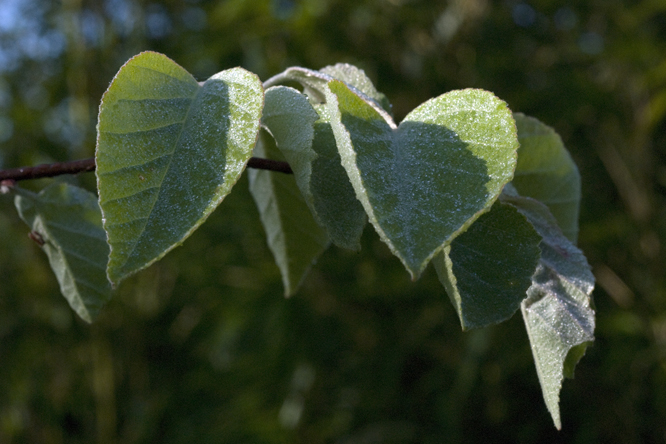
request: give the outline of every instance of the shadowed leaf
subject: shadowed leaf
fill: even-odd
[[[313,108],[306,97],[295,89],[279,86],[269,88],[266,92],[266,103],[263,114],[262,123],[274,137],[278,148],[292,168],[299,188],[318,223],[325,228],[333,243],[342,247],[356,250],[360,249],[360,239],[366,220],[365,211],[356,198],[346,173],[341,164],[334,137],[326,119],[325,108],[318,106],[319,115]]]
[[[533,198],[545,204],[557,221],[564,234],[575,244],[577,239],[581,187],[580,176],[576,166],[558,134],[550,127],[533,118],[516,112],[514,116],[516,122],[520,147],[518,151],[518,159],[514,178],[512,182],[520,195]]]
[[[525,300],[520,304],[546,405],[557,428],[562,428],[559,407],[559,397],[563,379],[573,375],[573,368],[594,339],[595,318],[592,306],[591,293],[594,287],[594,277],[584,256],[562,233],[555,220],[545,205],[533,199],[505,194],[502,200],[515,206],[532,224],[543,240],[540,245],[541,251],[541,258]]]
[[[62,293],[74,311],[84,320],[90,323],[96,318],[102,306],[111,299],[111,286],[106,275],[106,264],[108,260],[109,250],[102,224],[101,215],[96,196],[80,188],[61,183],[56,183],[45,188],[37,194],[16,187],[15,204],[20,216],[27,224],[40,241],[58,281]]]
[[[540,256],[539,243],[541,239],[529,222],[512,206],[496,202],[488,213],[483,215],[439,254],[434,258],[433,263],[440,279],[457,311],[463,330],[483,327],[508,320],[520,307],[521,302],[526,296],[526,292],[532,283],[532,276],[537,266]]]
[[[295,293],[316,260],[328,246],[329,240],[325,231],[315,220],[300,191],[293,176],[264,170],[248,170],[251,193],[257,205],[266,234],[269,247],[280,270],[286,297]],[[275,145],[274,139],[262,130],[254,154],[258,157],[280,160],[284,159]]]

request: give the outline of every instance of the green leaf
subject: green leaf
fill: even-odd
[[[358,251],[361,247],[360,240],[367,221],[367,215],[361,203],[356,197],[355,191],[341,162],[341,158],[325,106],[319,105],[315,107],[321,118],[315,124],[315,137],[313,143],[313,148],[318,157],[312,162],[313,174],[310,185],[314,200],[315,215],[327,229],[332,242],[338,246]]]
[[[327,96],[327,105],[342,161],[357,195],[380,237],[403,263],[414,279],[419,276],[433,256],[449,243],[492,205],[507,182],[512,179],[518,145],[513,118],[505,103],[489,92],[471,89],[451,92],[430,100],[413,110],[397,128],[390,118],[378,112],[340,81],[330,81]]]
[[[503,195],[501,200],[513,204],[529,220],[543,239],[541,243],[541,259],[533,278],[533,282],[521,307],[546,405],[557,428],[561,428],[559,405],[559,395],[564,377],[572,377],[573,367],[583,355],[586,347],[594,340],[595,317],[592,306],[591,293],[594,287],[594,277],[584,256],[562,233],[553,217],[546,206],[531,198]]]
[[[306,97],[295,89],[280,86],[269,88],[266,92],[266,102],[263,113],[262,123],[273,136],[279,148],[294,172],[297,184],[315,218],[326,230],[333,243],[339,246],[356,250],[360,249],[360,239],[366,219],[364,209],[355,197],[354,191],[340,162],[340,158],[330,126],[312,107]]]
[[[518,159],[513,184],[520,195],[533,198],[547,205],[565,235],[575,244],[577,239],[578,229],[579,210],[581,195],[581,182],[578,170],[560,137],[552,128],[531,117],[526,116],[520,113],[513,113],[516,122],[520,147],[518,151]]]
[[[316,260],[328,246],[329,240],[325,230],[318,225],[298,188],[295,178],[291,175],[253,169],[248,171],[250,190],[259,210],[261,220],[267,235],[267,241],[281,273],[286,297],[295,293]],[[284,159],[275,145],[274,140],[266,133],[262,131],[255,150],[255,156],[277,160]]]
[[[263,88],[257,76],[238,67],[214,75],[201,85],[185,70],[165,56],[151,52],[144,52],[133,58],[122,67],[104,95],[100,108],[96,157],[99,200],[111,249],[107,272],[110,280],[115,284],[131,274],[152,264],[181,243],[204,221],[230,191],[244,169],[256,141],[263,104]]]
[[[488,213],[483,215],[439,254],[434,258],[433,263],[440,279],[457,311],[463,330],[488,326],[507,320],[518,310],[532,282],[531,278],[537,266],[540,256],[539,243],[541,239],[529,222],[512,206],[496,202]]]
[[[80,188],[62,183],[54,183],[36,194],[18,187],[13,188],[16,193],[15,204],[20,216],[32,230],[34,236],[43,242],[42,248],[45,252],[59,284],[62,293],[73,310],[84,320],[90,323],[96,318],[102,306],[111,299],[111,286],[105,273],[109,252],[106,235],[102,227],[102,219],[96,196]]]
[[[311,69],[300,67],[290,67],[283,72],[272,77],[264,82],[264,87],[266,88],[288,82],[298,82],[305,88],[304,92],[308,94],[314,101],[319,102],[325,101],[325,97],[324,90],[328,82],[333,79],[330,75]]]
[[[282,86],[268,88],[265,93],[265,103],[261,123],[268,130],[275,140],[277,146],[293,170],[297,182],[307,200],[312,202],[312,197],[309,187],[312,171],[311,165],[317,155],[312,149],[312,142],[314,138],[314,124],[320,118],[305,96],[295,89]]]
[[[353,65],[343,63],[339,63],[335,65],[322,68],[320,72],[331,76],[332,78],[340,80],[355,88],[380,105],[386,112],[391,113],[391,106],[386,96],[377,90],[372,82],[362,69],[357,68]]]
[[[592,345],[592,341],[588,342],[584,342],[573,347],[569,350],[564,361],[563,374],[565,378],[573,379],[575,367],[585,354],[588,346]]]
[[[391,119],[390,113],[391,106],[386,97],[383,93],[378,92],[363,70],[348,64],[337,64],[332,66],[328,66],[318,71],[300,67],[292,67],[264,82],[265,88],[285,82],[299,82],[304,88],[304,93],[308,95],[313,102],[317,104],[325,102],[329,81],[338,79],[348,85],[358,96],[386,118]]]

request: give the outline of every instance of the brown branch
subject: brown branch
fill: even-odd
[[[0,171],[0,181],[7,180],[17,181],[50,177],[66,174],[75,174],[94,171],[96,166],[94,158],[49,164],[44,164],[32,167],[23,167],[5,170]],[[256,158],[252,157],[246,165],[251,168],[269,170],[289,174],[294,174],[288,163],[269,159]]]
[[[269,159],[251,157],[247,165],[247,166],[251,168],[268,170],[288,174],[293,174],[293,171],[288,163],[286,162]]]
[[[95,163],[94,158],[81,160],[48,164],[44,164],[32,167],[23,167],[0,171],[0,181],[5,180],[12,180],[16,181],[50,177],[66,174],[75,174],[83,172],[94,171],[95,167]]]

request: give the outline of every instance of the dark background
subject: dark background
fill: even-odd
[[[134,54],[149,49],[165,53],[200,79],[239,64],[265,79],[294,64],[316,69],[341,61],[361,66],[393,103],[397,121],[421,102],[452,89],[474,87],[491,90],[516,110],[536,117],[558,130],[580,169],[584,183],[579,244],[596,273],[597,339],[561,392],[563,430],[557,433],[544,405],[521,316],[495,327],[462,334],[453,308],[431,269],[415,284],[368,226],[360,254],[332,248],[323,255],[298,294],[286,301],[244,178],[202,228],[161,262],[125,282],[93,326],[78,320],[60,294],[42,251],[26,236],[27,228],[17,217],[10,197],[0,197],[0,443],[404,443],[481,442],[666,443],[666,285],[664,267],[666,229],[666,3],[660,0],[624,2],[609,0],[562,1],[290,0],[260,1],[0,0],[0,168],[91,157],[94,153],[96,113],[100,97],[121,65]],[[72,179],[93,190],[94,174]],[[38,189],[46,180],[25,184]]]

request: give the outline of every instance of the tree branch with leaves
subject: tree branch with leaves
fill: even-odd
[[[17,210],[48,257],[65,299],[81,318],[91,323],[124,279],[158,261],[200,227],[232,189],[248,166],[249,184],[288,297],[297,291],[309,269],[330,245],[357,250],[367,221],[415,281],[432,262],[465,330],[503,322],[520,310],[525,322],[545,400],[556,427],[560,429],[559,394],[564,376],[573,376],[573,368],[593,339],[595,317],[590,296],[595,282],[583,253],[576,247],[581,177],[557,133],[536,119],[514,112],[491,92],[475,89],[452,91],[427,101],[409,113],[399,125],[394,122],[388,98],[378,91],[362,70],[343,63],[316,71],[295,66],[262,83],[256,75],[239,67],[223,71],[200,83],[172,60],[158,53],[144,52],[129,60],[113,79],[100,104],[96,158],[0,172],[4,190],[13,192]],[[16,185],[15,181],[95,170],[98,194],[57,181],[35,194]],[[300,84],[302,91],[287,86],[283,83]]]

